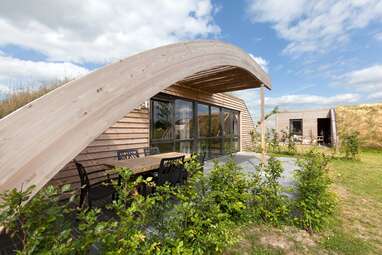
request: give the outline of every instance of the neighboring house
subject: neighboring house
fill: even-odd
[[[72,160],[77,158],[89,171],[105,169],[102,160],[115,157],[117,150],[133,148],[142,153],[144,147],[157,146],[161,152],[173,151],[190,152],[206,151],[210,158],[226,153],[229,147],[233,147],[235,151],[245,150],[251,144],[250,131],[255,127],[250,114],[243,100],[225,93],[244,89],[264,87],[271,89],[270,78],[249,55],[237,47],[217,41],[197,41],[169,45],[141,53],[99,69],[79,79],[69,82],[21,108],[0,120],[0,192],[13,188],[24,189],[31,185],[36,185],[38,189],[49,183],[61,184],[68,183],[78,187],[79,177]]]
[[[337,136],[335,114],[335,109],[313,109],[309,110],[282,111],[276,114],[276,131],[281,137],[284,132],[294,137],[296,141],[300,142],[303,144],[314,144],[318,143],[328,145],[335,145],[337,140]]]

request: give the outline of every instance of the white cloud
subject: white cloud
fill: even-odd
[[[11,91],[11,89],[7,86],[0,84],[0,95],[3,94],[9,94]]]
[[[374,65],[369,67],[353,71],[345,74],[340,77],[339,81],[335,83],[345,87],[351,87],[357,89],[355,90],[366,92],[371,94],[382,91],[382,65]]]
[[[0,93],[8,93],[14,89],[24,86],[33,87],[47,82],[68,79],[72,79],[85,74],[89,72],[89,70],[83,67],[70,63],[55,63],[39,61],[34,61],[22,60],[10,57],[0,55]]]
[[[248,0],[249,6],[248,14],[253,22],[266,22],[271,23],[280,36],[289,42],[287,46],[284,50],[284,53],[291,54],[318,51],[324,51],[348,41],[350,31],[365,27],[372,21],[381,21],[382,17],[382,1],[378,0],[324,0],[320,1],[298,0],[283,1],[275,0],[262,1],[258,0]]]
[[[263,58],[259,56],[254,56],[254,55],[250,53],[249,55],[254,59],[256,63],[260,65],[262,69],[266,72],[268,72],[268,66],[269,62]]]
[[[14,44],[33,49],[46,55],[49,61],[67,61],[79,63],[90,62],[105,63],[122,58],[137,52],[177,41],[205,37],[219,34],[220,29],[213,21],[214,7],[210,0],[186,0],[182,1],[160,0],[145,1],[137,0],[111,0],[107,1],[99,0],[86,1],[70,0],[62,1],[40,0],[29,1],[15,0],[2,0],[0,11],[0,31],[4,36],[0,36],[0,45]]]
[[[379,41],[382,41],[382,32],[378,32],[380,33],[376,33],[374,36],[375,39]]]
[[[345,103],[352,103],[357,102],[360,98],[360,94],[345,93],[347,94],[339,94],[332,96],[327,96],[307,95],[303,94],[299,95],[287,95],[279,97],[266,97],[265,102],[267,106],[271,106],[294,105],[303,105],[307,104],[314,105],[333,105]]]
[[[382,99],[382,91],[378,91],[380,92],[373,93],[368,96],[369,99]]]

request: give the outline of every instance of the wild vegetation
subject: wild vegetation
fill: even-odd
[[[341,147],[341,148],[345,154],[345,157],[348,159],[356,159],[356,157],[359,153],[360,142],[359,139],[359,133],[355,131],[352,131],[352,132],[344,134],[342,138]]]
[[[51,254],[53,248],[61,254],[84,254],[95,248],[105,254],[118,254],[122,253],[137,254],[212,254],[221,253],[241,240],[243,235],[238,234],[238,229],[249,224],[265,224],[275,226],[294,225],[306,228],[305,224],[295,224],[301,222],[306,222],[307,216],[316,215],[321,208],[309,207],[309,211],[288,199],[279,183],[279,179],[283,170],[279,161],[271,157],[265,166],[259,167],[253,177],[243,173],[233,160],[223,165],[216,164],[210,173],[205,176],[200,170],[201,166],[195,159],[185,164],[190,177],[185,185],[173,187],[165,186],[155,187],[156,193],[145,197],[135,191],[140,184],[153,185],[151,179],[132,178],[132,173],[127,169],[117,169],[123,178],[123,185],[117,186],[118,200],[107,206],[116,216],[103,220],[99,208],[79,213],[75,207],[75,196],[63,203],[59,201],[60,193],[68,191],[67,186],[60,190],[51,186],[41,191],[28,202],[32,189],[22,192],[14,190],[2,194],[3,202],[0,209],[0,224],[21,243],[20,254],[42,253]],[[305,172],[319,171],[309,164],[317,160],[322,160],[321,155],[312,152],[311,158],[303,159]],[[323,198],[316,191],[306,190],[297,201],[320,199],[319,204]],[[310,178],[300,178],[301,186],[306,185]],[[312,230],[320,229],[321,221],[317,220]],[[327,190],[321,190],[326,194]]]
[[[361,147],[374,148],[382,148],[382,104],[363,104],[365,105],[346,106],[336,107],[336,119],[338,132],[341,140],[345,136],[349,134],[349,132],[357,132],[359,137]]]
[[[331,157],[327,164],[327,171],[331,181],[330,190],[335,194],[336,208],[331,216],[325,218],[327,223],[325,227],[318,231],[312,233],[293,226],[282,226],[276,227],[265,224],[252,224],[244,226],[241,232],[246,233],[243,238],[235,247],[228,250],[227,254],[351,254],[355,255],[362,254],[382,254],[382,233],[380,227],[382,223],[382,217],[380,213],[382,209],[382,185],[380,181],[382,177],[382,150],[361,149],[357,160],[347,159],[343,156]],[[318,148],[329,156],[333,153],[329,149]],[[300,150],[300,155],[307,152]]]
[[[36,89],[29,88],[27,87],[21,90],[16,90],[8,94],[2,99],[0,101],[0,118],[2,118],[21,107],[38,98],[44,95],[54,89],[68,82],[68,80],[60,81],[42,86]]]

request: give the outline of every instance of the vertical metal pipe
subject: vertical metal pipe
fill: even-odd
[[[333,145],[336,149],[337,151],[338,147],[337,131],[336,122],[336,115],[335,110],[336,109],[332,108],[330,110],[331,129],[331,139],[332,147]]]

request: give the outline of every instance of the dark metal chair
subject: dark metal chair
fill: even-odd
[[[206,154],[208,154],[204,151],[205,152],[193,153],[193,157],[195,155],[197,159],[201,166],[205,166],[204,165],[206,158]]]
[[[80,191],[80,201],[79,205],[81,209],[86,198],[88,202],[88,209],[92,208],[92,202],[96,200],[106,199],[106,198],[111,196],[113,200],[115,196],[115,191],[112,184],[109,174],[105,174],[105,170],[101,170],[89,172],[88,173],[82,164],[76,161],[74,161],[79,174],[81,184]],[[95,182],[91,183],[89,176],[93,175],[98,174],[99,176],[94,177]],[[103,172],[103,175],[99,174]]]
[[[148,156],[158,154],[160,153],[160,151],[158,147],[146,147],[148,148],[144,148],[144,152],[145,156]]]
[[[179,157],[164,158],[161,160],[159,169],[158,170],[158,176],[157,176],[155,181],[157,185],[164,185],[162,184],[168,183],[172,185],[183,184],[187,176],[186,170],[184,168],[184,160],[185,156],[177,156]]]
[[[137,150],[135,149],[127,149],[125,150],[121,150],[117,151],[117,159],[120,160],[124,160],[128,159],[139,158],[139,154]]]

